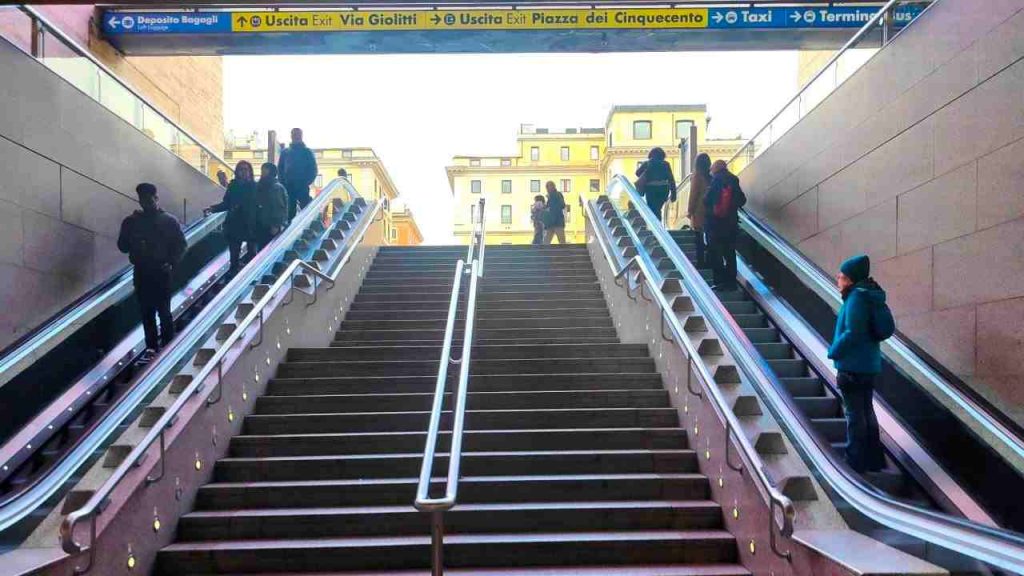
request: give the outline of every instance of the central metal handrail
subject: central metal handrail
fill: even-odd
[[[482,277],[484,258],[486,229],[485,222],[485,211],[486,203],[485,198],[480,198],[476,207],[476,215],[475,219],[471,224],[470,241],[467,248],[467,255],[464,262],[469,264],[475,260],[479,261],[480,265],[478,274]]]
[[[459,260],[456,267],[439,364],[434,396],[414,506],[418,511],[431,513],[431,564],[433,576],[442,576],[444,568],[443,554],[444,522],[443,514],[454,507],[457,502],[469,378],[475,323],[478,282],[483,275],[486,226],[484,214],[485,202],[481,197],[478,206],[478,229],[474,225],[468,249],[468,257],[474,257],[466,270],[467,260]],[[448,372],[451,365],[459,365],[459,376],[452,398],[451,410],[453,415],[449,455],[448,471],[444,497],[434,498],[430,497],[430,488],[448,381]],[[468,273],[470,277],[468,291],[461,357],[456,359],[451,356],[463,276]]]
[[[843,500],[849,503],[860,513],[885,526],[982,562],[1015,572],[1024,572],[1024,535],[983,525],[912,505],[891,497],[872,486],[837,459],[834,453],[801,417],[791,400],[780,392],[784,388],[750,341],[737,326],[724,306],[625,177],[617,174],[609,186],[609,190],[622,190],[644,221],[648,229],[682,276],[682,281],[694,303],[717,334],[721,343],[732,355],[738,369],[758,393],[813,470]],[[638,243],[637,250],[645,253],[643,245]],[[624,221],[627,230],[633,228],[629,222]]]
[[[685,331],[659,284],[663,279],[648,260],[646,252],[638,249],[639,253],[620,265],[603,234],[597,229],[606,230],[603,221],[597,216],[592,201],[585,204],[586,214],[595,229],[595,236],[608,264],[613,270],[616,283],[625,276],[625,289],[632,300],[632,279],[628,277],[629,270],[636,268],[639,273],[637,283],[642,281],[648,288],[660,310],[662,325],[661,335],[664,339],[673,341],[681,350],[687,361],[687,392],[700,398],[706,394],[720,422],[725,428],[726,462],[733,471],[749,470],[761,496],[769,507],[769,539],[772,551],[780,557],[789,559],[792,552],[779,550],[774,524],[778,526],[778,533],[787,538],[791,536],[794,529],[795,509],[791,499],[781,492],[769,478],[762,460],[743,432],[738,420],[716,384],[711,373]],[[731,438],[736,440],[743,463],[735,466],[728,457]],[[700,383],[701,389],[691,388],[691,379],[695,374]],[[664,328],[667,323],[672,337],[665,336]],[[775,511],[777,507],[782,513],[780,518],[776,518]]]
[[[246,333],[253,323],[258,322],[260,339],[265,319],[265,311],[269,304],[274,301],[286,286],[293,291],[300,289],[293,282],[299,270],[313,275],[312,294],[315,303],[318,289],[316,278],[333,286],[344,267],[368,230],[373,218],[380,209],[380,203],[375,201],[361,217],[361,229],[351,236],[345,253],[338,261],[332,274],[328,275],[300,259],[294,259],[224,341],[144,437],[131,451],[122,463],[82,507],[68,514],[60,525],[60,539],[63,550],[71,555],[86,551],[90,553],[89,565],[75,571],[82,574],[92,566],[98,516],[113,491],[135,466],[139,464],[153,445],[159,443],[159,473],[146,478],[147,483],[153,483],[163,479],[166,447],[165,433],[173,427],[179,413],[197,395],[203,390],[206,380],[216,372],[217,376],[214,389],[207,397],[206,404],[215,404],[222,399],[223,365],[227,354]],[[82,520],[88,518],[91,522],[91,539],[88,548],[75,539],[75,526]],[[358,192],[342,179],[336,179],[353,197],[358,197]],[[291,299],[282,304],[287,305]]]

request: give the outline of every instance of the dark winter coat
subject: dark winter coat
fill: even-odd
[[[547,207],[544,214],[543,223],[546,228],[565,228],[565,210],[566,206],[563,194],[560,191],[548,192]]]
[[[273,228],[283,228],[288,220],[287,193],[285,189],[275,176],[260,179],[256,186],[253,195],[252,210],[250,216],[250,229],[253,234],[260,236],[270,234]]]
[[[316,180],[318,169],[315,154],[302,142],[293,142],[290,146],[282,151],[278,166],[280,181],[292,196],[308,194],[309,186]]]
[[[229,241],[244,241],[250,237],[251,216],[248,214],[252,211],[253,197],[256,187],[256,182],[234,179],[228,185],[222,202],[209,207],[211,212],[225,212],[224,234]]]
[[[844,297],[844,301],[837,318],[833,340],[828,352],[828,357],[833,360],[838,371],[868,374],[878,374],[882,368],[880,343],[874,334],[881,333],[886,334],[892,332],[892,317],[884,311],[886,293],[873,279],[869,278],[854,285]]]
[[[144,272],[160,270],[166,265],[175,266],[180,262],[187,248],[187,243],[178,221],[172,216],[161,210],[150,212],[138,210],[123,220],[118,239],[118,247],[121,252],[128,254],[130,262],[140,271]]]
[[[640,178],[637,182],[637,188],[640,195],[661,200],[671,197],[674,202],[676,198],[676,183],[671,167],[666,160],[649,160],[637,168],[636,175]]]
[[[705,232],[712,237],[723,238],[737,235],[739,225],[738,212],[746,203],[746,197],[736,176],[727,170],[723,170],[713,176],[704,200],[705,206]],[[714,208],[718,201],[722,191],[726,187],[732,187],[732,203],[727,215],[720,217],[715,215]]]

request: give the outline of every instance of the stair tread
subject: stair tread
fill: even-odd
[[[464,503],[453,509],[452,513],[459,512],[542,510],[555,511],[621,509],[643,510],[661,508],[668,508],[698,510],[719,510],[721,505],[711,500],[616,500],[612,501],[531,502]],[[207,510],[191,512],[181,517],[187,519],[208,518],[262,517],[273,516],[284,517],[297,515],[310,516],[327,516],[373,514],[419,513],[411,503],[403,506],[358,506],[336,507],[310,507],[296,508]]]
[[[633,449],[631,450],[557,450],[545,451],[541,450],[525,451],[463,451],[462,457],[512,457],[519,458],[582,455],[619,455],[648,454],[657,455],[680,454],[692,455],[696,453],[693,449]],[[386,453],[364,454],[284,456],[254,457],[227,457],[220,459],[218,463],[280,462],[344,460],[409,459],[423,460],[423,452],[415,453]],[[436,452],[437,457],[448,457],[448,452]]]
[[[545,428],[531,429],[481,430],[465,430],[464,434],[495,435],[521,435],[538,433],[557,434],[627,433],[632,432],[669,432],[685,434],[685,430],[679,427],[617,427],[610,428],[549,429]],[[321,433],[289,434],[244,434],[236,436],[235,439],[261,439],[265,438],[286,439],[357,437],[390,436],[423,436],[428,433],[424,431],[395,431],[373,432]],[[440,435],[449,435],[452,431],[440,431]]]
[[[557,474],[504,476],[469,476],[460,478],[460,484],[471,483],[555,482],[562,481],[568,482],[622,480],[706,480],[706,476],[699,473],[676,472],[678,473],[636,473],[616,474],[612,473],[594,474]],[[346,486],[399,484],[413,486],[418,485],[418,478],[413,477],[405,478],[384,477],[380,478],[305,480],[260,481],[250,482],[211,482],[201,488],[219,489],[269,487],[299,489],[313,487],[332,487],[341,488]],[[445,478],[437,477],[431,482],[442,482]]]
[[[542,542],[563,543],[645,541],[687,542],[713,540],[735,542],[734,536],[725,530],[700,530],[661,530],[546,533],[450,534],[445,537],[445,545],[473,544],[532,543]],[[358,548],[366,546],[424,546],[430,543],[430,536],[360,536],[354,537],[299,539],[199,541],[193,542],[177,542],[164,548],[163,552],[190,551],[247,550],[275,548],[297,550],[326,548]]]
[[[533,567],[511,568],[445,568],[444,574],[454,576],[749,576],[750,572],[738,564],[663,565],[655,565],[605,567],[601,566],[589,567]],[[400,571],[342,572],[318,572],[260,573],[259,576],[430,576],[430,570],[398,570]],[[225,574],[224,576],[250,576],[250,574],[235,574]]]

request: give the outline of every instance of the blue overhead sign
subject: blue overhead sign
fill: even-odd
[[[717,29],[764,29],[787,28],[810,29],[847,28],[859,28],[866,24],[879,10],[880,6],[838,7],[776,7],[760,8],[756,7],[742,8],[709,8],[708,28]],[[893,18],[895,26],[903,26],[915,18],[924,8],[917,6],[907,6],[897,9]]]
[[[103,17],[103,32],[108,35],[141,34],[186,34],[209,33],[231,33],[231,12],[106,12]]]
[[[493,9],[489,10],[444,10],[445,17],[457,23],[461,21],[459,15],[468,15],[473,22],[484,22],[480,25],[448,26],[429,21],[429,16],[439,19],[438,11],[420,11],[254,12],[203,11],[197,12],[133,12],[109,11],[103,15],[103,31],[107,36],[146,35],[268,33],[279,32],[416,31],[447,29],[527,30],[552,28],[599,29],[617,28],[746,30],[751,29],[829,29],[862,27],[877,13],[879,6],[800,6],[794,7],[738,7],[734,8],[698,7],[658,9],[630,8],[617,9],[554,9],[536,10],[540,17],[539,24],[523,17],[524,10]],[[895,11],[894,25],[906,25],[924,9],[911,4]],[[287,23],[296,22],[295,26],[268,26],[271,20]],[[562,26],[550,25],[547,20],[564,20],[569,23]],[[348,21],[366,20],[362,25],[349,25]],[[633,25],[641,20],[643,25]]]

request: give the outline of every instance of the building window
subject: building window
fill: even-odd
[[[470,217],[469,222],[474,225],[477,221],[477,205],[472,203],[469,207]]]
[[[391,231],[391,240],[393,241],[398,239],[398,231],[396,228],[392,228]]]
[[[595,161],[599,160],[599,147],[597,146],[591,146],[590,151],[590,159],[594,161]]]
[[[539,161],[539,147],[534,146],[530,148],[530,157],[531,161],[535,161],[533,162]]]
[[[562,161],[570,161],[570,150],[568,146],[563,146],[560,150],[560,156]]]
[[[609,148],[613,147],[613,134],[610,132],[609,131],[608,137],[608,141],[607,145]]]
[[[634,121],[633,126],[633,139],[638,140],[650,140],[652,137],[652,126],[651,121],[642,120],[640,121]]]
[[[481,163],[480,159],[476,158],[470,160],[470,166],[477,167],[478,167],[482,164]]]
[[[224,159],[227,160],[233,159],[234,155],[233,151],[227,150],[225,151],[224,152]]]
[[[501,159],[501,166],[504,167],[510,167],[512,163],[510,159],[504,158],[506,159]]]
[[[345,149],[347,150],[342,150],[342,157],[345,159],[351,159],[353,156],[353,151],[349,149]]]
[[[571,192],[571,179],[561,179],[560,183],[562,184],[560,189],[563,194]]]
[[[262,150],[256,150],[258,151],[254,151],[254,158],[257,159],[263,159],[266,153]]]
[[[690,133],[690,127],[694,124],[690,121],[686,120],[676,120],[676,138],[677,140],[689,137]]]
[[[600,193],[600,179],[591,179],[589,188],[591,193]]]
[[[501,180],[501,193],[506,194],[512,194],[512,180]]]
[[[512,205],[501,205],[501,223],[507,225],[512,223]]]
[[[541,180],[530,180],[530,192],[533,194],[539,194],[541,191]]]
[[[318,174],[315,181],[315,187],[320,188],[322,188],[323,184],[323,176],[322,174]]]
[[[471,193],[476,194],[480,194],[482,191],[482,181],[478,180],[471,180]]]

